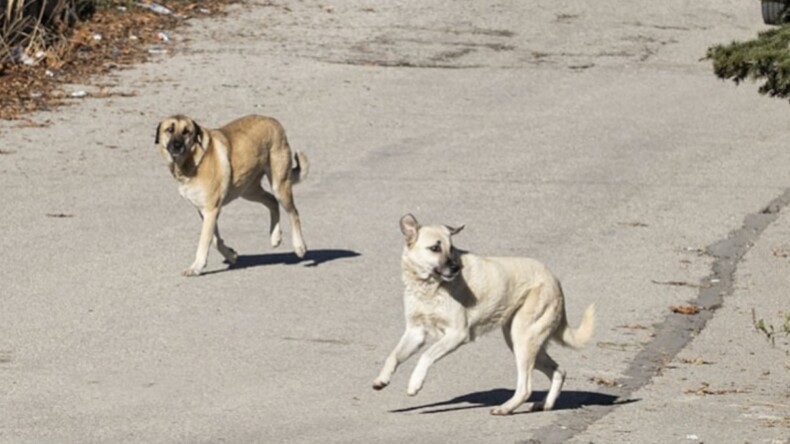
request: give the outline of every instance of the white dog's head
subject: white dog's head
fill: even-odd
[[[407,214],[400,219],[400,227],[406,242],[403,259],[416,274],[422,279],[427,279],[431,277],[439,278],[445,281],[451,281],[461,272],[461,264],[456,251],[452,244],[452,236],[460,232],[464,227],[455,228],[445,225],[420,226],[413,215]]]

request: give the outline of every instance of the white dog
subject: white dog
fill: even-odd
[[[547,353],[545,347],[550,338],[574,348],[582,347],[592,336],[594,327],[594,305],[588,306],[579,329],[571,329],[567,322],[563,294],[558,280],[541,262],[525,258],[481,257],[453,248],[451,236],[463,230],[444,225],[420,226],[414,216],[408,214],[401,219],[400,226],[406,242],[402,257],[402,279],[405,286],[404,296],[406,331],[386,361],[372,388],[379,390],[387,386],[398,365],[414,354],[424,343],[427,336],[439,338],[420,358],[410,378],[407,393],[413,397],[422,387],[429,368],[433,363],[462,345],[497,327],[502,327],[506,343],[514,353],[518,373],[516,390],[512,398],[491,410],[494,415],[509,415],[530,397],[532,388],[532,372],[535,367],[551,379],[551,387],[542,406],[543,410],[552,410],[564,382],[565,373]],[[540,406],[530,405],[531,410]]]

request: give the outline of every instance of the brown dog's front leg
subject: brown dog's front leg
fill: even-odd
[[[213,209],[200,212],[203,220],[199,242],[194,262],[190,267],[183,272],[183,276],[196,276],[200,275],[205,267],[207,260],[208,250],[214,235],[217,220],[219,213],[219,209]]]

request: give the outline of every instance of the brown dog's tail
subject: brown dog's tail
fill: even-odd
[[[309,163],[307,158],[305,154],[301,152],[297,152],[294,157],[295,165],[291,172],[291,180],[294,185],[304,180],[308,176],[309,168]]]
[[[584,346],[592,336],[594,331],[595,317],[595,305],[591,304],[584,312],[582,321],[578,328],[574,329],[569,326],[565,315],[563,312],[563,319],[560,327],[555,334],[555,338],[564,345],[576,348],[580,348]]]

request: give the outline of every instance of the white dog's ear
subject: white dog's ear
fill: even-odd
[[[460,232],[464,229],[465,225],[461,225],[460,227],[456,228],[449,226],[445,225],[445,226],[448,230],[451,236],[459,233]]]
[[[400,227],[403,234],[407,243],[407,244],[411,245],[417,240],[419,228],[419,225],[415,217],[411,214],[407,214],[401,218],[400,223]]]

